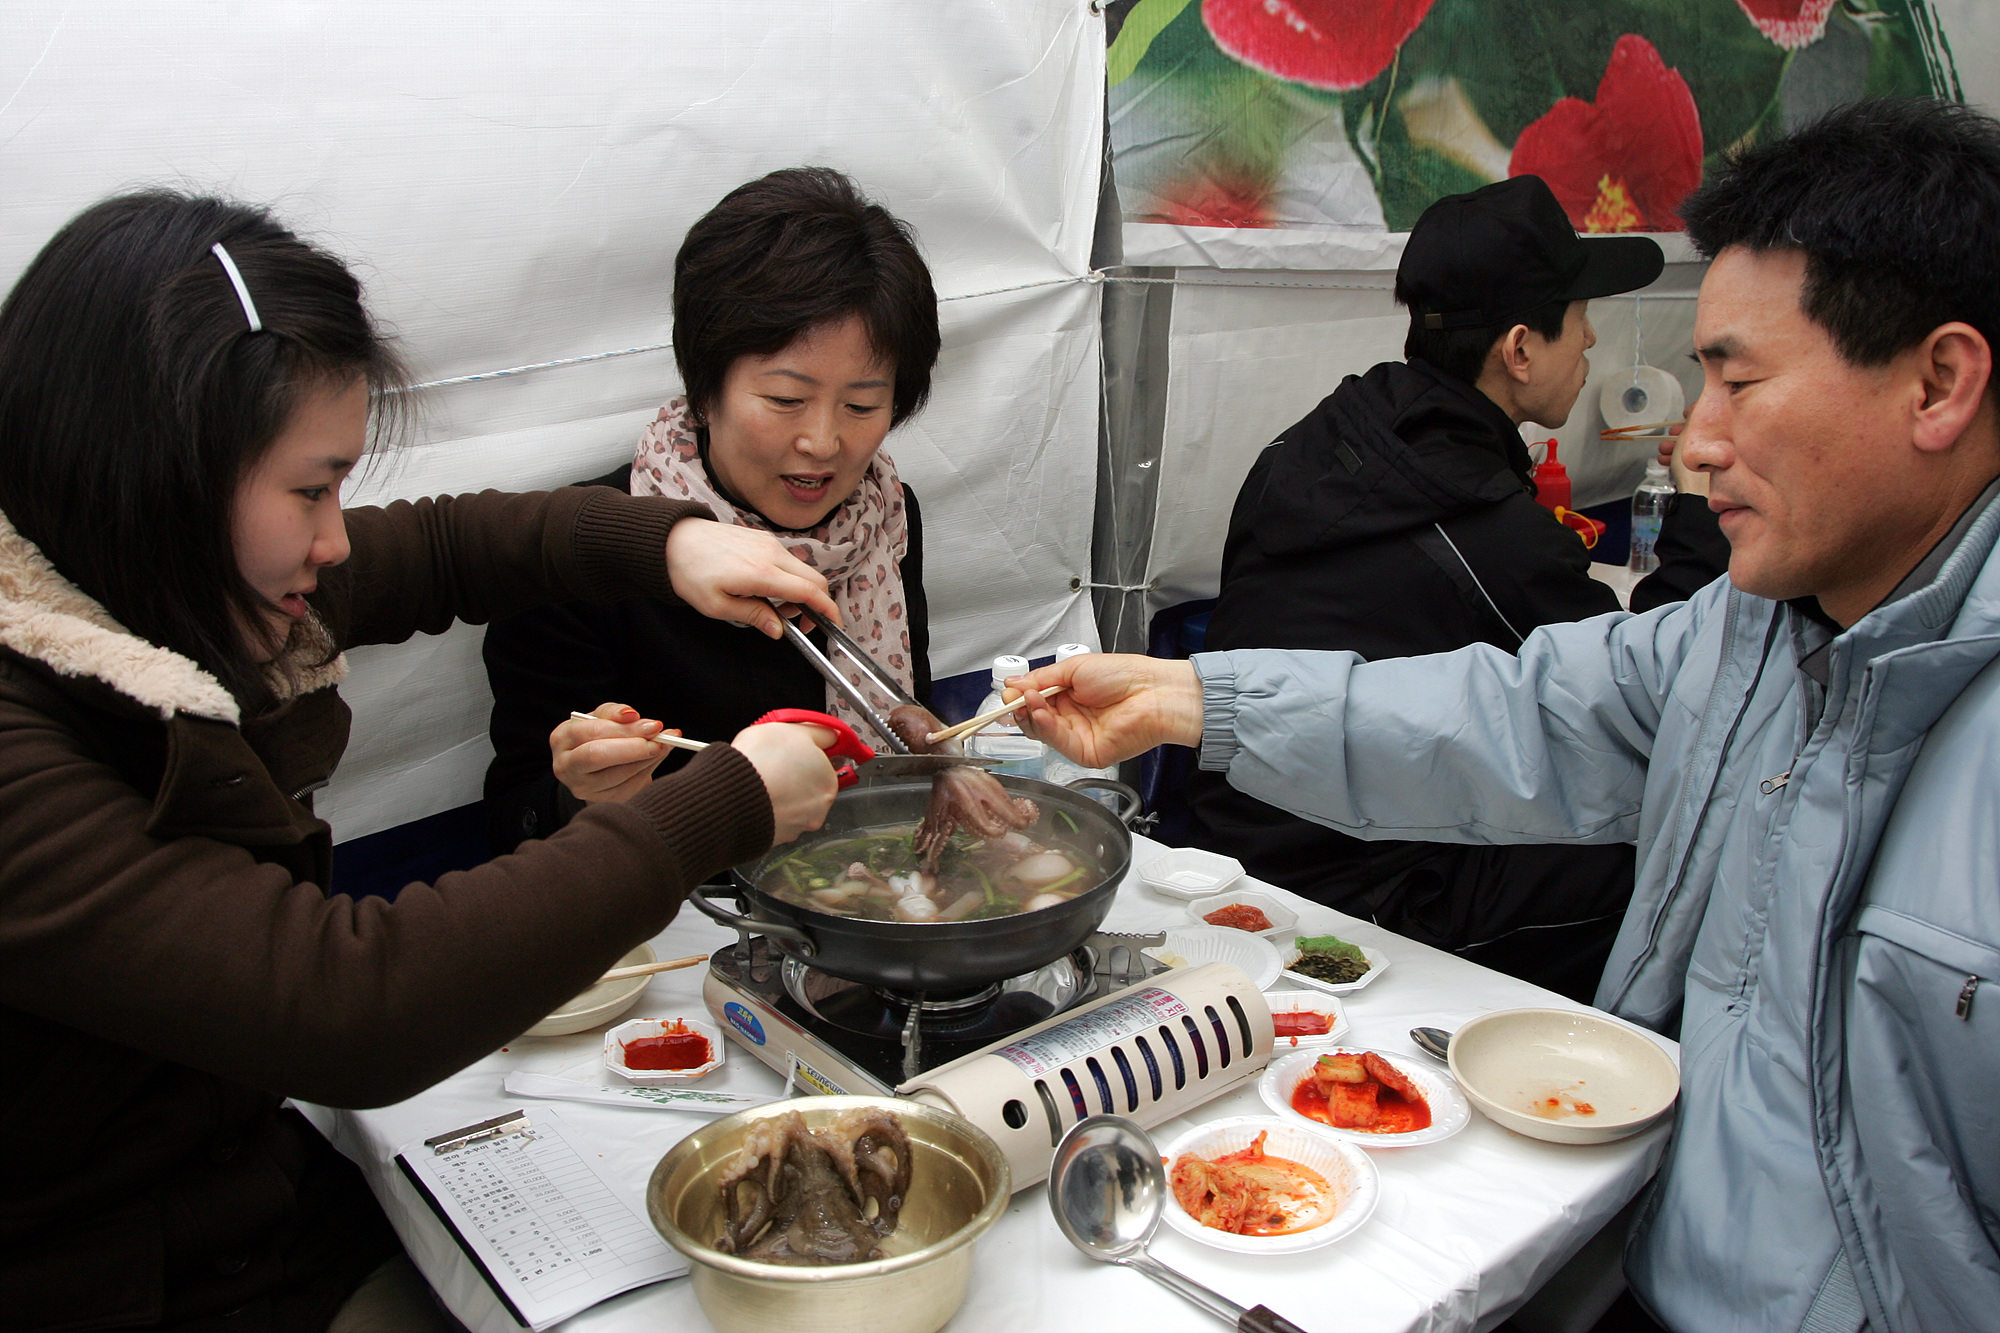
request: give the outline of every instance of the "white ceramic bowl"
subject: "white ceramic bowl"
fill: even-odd
[[[1363,1130],[1337,1128],[1300,1114],[1291,1105],[1291,1097],[1321,1055],[1345,1051],[1359,1054],[1365,1048],[1339,1046],[1324,1049],[1304,1050],[1273,1060],[1259,1080],[1258,1091],[1268,1107],[1290,1123],[1307,1126],[1315,1131],[1372,1149],[1416,1147],[1438,1142],[1459,1133],[1470,1121],[1471,1109],[1466,1097],[1449,1075],[1420,1058],[1375,1051],[1420,1088],[1432,1113],[1432,1124],[1423,1129],[1406,1133],[1375,1133]]]
[[[1264,997],[1273,1014],[1307,1011],[1329,1015],[1332,1020],[1327,1033],[1315,1036],[1277,1037],[1274,1052],[1277,1057],[1296,1050],[1320,1050],[1336,1046],[1348,1030],[1349,1024],[1339,999],[1312,991],[1269,991]]]
[[[1608,1142],[1641,1132],[1669,1112],[1679,1092],[1679,1069],[1668,1053],[1640,1030],[1601,1014],[1557,1009],[1517,1009],[1484,1014],[1458,1027],[1448,1046],[1450,1068],[1475,1107],[1508,1130],[1551,1142],[1577,1144]]]
[[[1177,927],[1167,929],[1165,944],[1141,952],[1171,963],[1176,959],[1190,968],[1220,961],[1235,966],[1250,978],[1254,988],[1261,991],[1275,983],[1283,967],[1277,948],[1260,936],[1229,928],[1202,925]]]
[[[1343,995],[1358,991],[1374,982],[1389,967],[1390,961],[1387,955],[1370,946],[1360,945],[1363,955],[1370,964],[1370,969],[1354,982],[1332,983],[1292,971],[1290,965],[1301,956],[1292,937],[1277,941],[1284,967],[1282,980],[1289,985],[1294,984],[1311,988],[1335,995]]]
[[[654,1086],[696,1081],[721,1066],[724,1061],[725,1044],[720,1028],[707,1019],[689,1016],[630,1020],[606,1032],[603,1056],[605,1067],[619,1076],[635,1084]],[[665,1028],[677,1022],[708,1039],[712,1058],[704,1065],[684,1070],[632,1070],[625,1065],[623,1043],[643,1037],[660,1035]]]
[[[1271,923],[1267,929],[1250,932],[1278,942],[1295,936],[1298,919],[1296,913],[1271,896],[1251,890],[1236,889],[1230,892],[1194,900],[1186,909],[1188,922],[1192,925],[1212,925],[1204,919],[1207,914],[1232,905],[1243,905],[1260,910]]]
[[[1203,898],[1230,890],[1244,875],[1242,864],[1233,858],[1194,848],[1172,848],[1139,868],[1139,879],[1148,887],[1168,896],[1188,900]]]
[[[1243,1116],[1224,1119],[1194,1128],[1178,1137],[1163,1148],[1170,1184],[1163,1216],[1171,1227],[1192,1239],[1220,1249],[1252,1255],[1287,1255],[1315,1249],[1344,1238],[1365,1223],[1380,1199],[1379,1171],[1365,1153],[1314,1128],[1266,1116]],[[1209,1159],[1249,1147],[1260,1132],[1267,1132],[1265,1154],[1296,1161],[1315,1170],[1346,1195],[1334,1217],[1314,1228],[1281,1236],[1245,1236],[1208,1227],[1195,1220],[1180,1205],[1171,1188],[1172,1164],[1188,1152]]]
[[[639,976],[612,982],[596,984],[572,999],[522,1035],[533,1037],[556,1036],[578,1033],[614,1021],[635,1006],[651,981],[652,976]],[[655,953],[649,944],[642,943],[619,958],[613,968],[657,962]]]

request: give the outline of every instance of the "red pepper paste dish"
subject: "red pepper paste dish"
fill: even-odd
[[[662,1019],[638,1019],[620,1025],[607,1033],[603,1057],[607,1069],[630,1081],[647,1084],[688,1081],[702,1077],[722,1063],[723,1042],[719,1030],[703,1019],[677,1017]]]
[[[1241,903],[1227,905],[1203,915],[1202,920],[1211,925],[1232,928],[1255,933],[1273,929],[1273,924],[1265,913],[1256,907]]]

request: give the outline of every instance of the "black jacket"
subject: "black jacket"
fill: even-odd
[[[706,617],[683,605],[647,597],[608,603],[561,602],[491,624],[482,650],[494,699],[489,731],[495,753],[484,787],[490,845],[496,854],[513,850],[523,839],[545,837],[566,823],[581,806],[553,776],[548,734],[574,710],[589,711],[608,700],[623,703],[696,739],[725,741],[768,711],[785,707],[825,709],[825,681],[790,643]],[[901,566],[909,618],[916,698],[929,698],[928,613],[923,583],[921,519],[916,496],[904,486],[909,545]],[[583,484],[629,490],[630,465]],[[687,763],[690,752],[675,750],[657,770],[662,777]]]
[[[1240,489],[1225,546],[1220,595],[1205,641],[1208,651],[1248,648],[1347,649],[1375,659],[1449,651],[1483,641],[1511,652],[1535,626],[1618,610],[1614,592],[1588,575],[1588,555],[1579,538],[1533,500],[1530,457],[1511,419],[1474,387],[1417,362],[1381,364],[1342,386],[1260,455]],[[1421,940],[1587,999],[1631,888],[1632,847],[1484,847],[1359,840],[1277,810],[1230,788],[1221,774],[1204,772],[1191,779],[1192,842],[1239,858],[1254,875]]]

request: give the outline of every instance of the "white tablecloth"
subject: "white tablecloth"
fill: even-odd
[[[1382,1176],[1381,1205],[1359,1232],[1327,1248],[1292,1257],[1254,1258],[1205,1247],[1163,1226],[1152,1248],[1158,1258],[1245,1305],[1264,1303],[1313,1333],[1485,1330],[1500,1322],[1625,1204],[1653,1173],[1667,1138],[1665,1125],[1617,1144],[1561,1147],[1511,1134],[1475,1113],[1468,1129],[1438,1145],[1373,1152]],[[363,1169],[419,1269],[473,1333],[507,1333],[517,1327],[392,1161],[398,1151],[426,1137],[519,1107],[559,1106],[564,1120],[597,1137],[638,1195],[659,1157],[704,1119],[677,1112],[508,1098],[500,1081],[513,1068],[552,1072],[576,1065],[602,1046],[600,1030],[563,1038],[521,1039],[402,1104],[365,1112],[302,1108]],[[1221,1325],[1137,1274],[1085,1260],[1059,1233],[1038,1185],[1021,1191],[978,1249],[970,1294],[949,1333],[1035,1333],[1055,1329],[1202,1328]],[[1482,1012],[1527,1006],[1581,1007],[1553,994],[1263,885],[1294,908],[1309,933],[1331,932],[1386,952],[1391,964],[1373,984],[1346,997],[1350,1043],[1415,1054],[1406,1032],[1418,1024],[1452,1028]],[[619,1296],[560,1325],[565,1333],[646,1333],[707,1327],[685,1278]],[[1106,928],[1137,931],[1186,922],[1185,904],[1145,889],[1133,876],[1121,888]],[[702,968],[657,975],[632,1017],[699,1014]],[[688,909],[653,943],[663,959],[718,948],[734,936]],[[731,1047],[726,1065],[701,1085],[775,1094],[783,1081],[739,1048]],[[1152,1132],[1163,1142],[1199,1120],[1267,1112],[1252,1083]],[[1161,848],[1138,838],[1133,863],[1142,864]]]

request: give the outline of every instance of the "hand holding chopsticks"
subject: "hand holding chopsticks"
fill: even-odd
[[[664,732],[644,738],[654,744],[698,751],[708,747],[709,742],[694,740],[668,733]],[[584,721],[605,721],[594,714],[572,710],[570,714],[571,718]]]
[[[1025,706],[1029,700],[1025,694],[1012,702],[973,718],[927,735],[926,740],[934,745],[968,734],[992,722],[1008,716]],[[1066,686],[1056,685],[1039,691],[1045,699],[1061,692]]]

